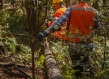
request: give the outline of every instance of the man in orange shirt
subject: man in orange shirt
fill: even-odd
[[[54,20],[58,19],[58,18],[64,14],[67,8],[65,6],[65,2],[64,4],[63,0],[53,0],[53,4],[52,5],[54,6],[55,12],[53,16],[53,20],[50,21],[46,23],[47,28],[48,27],[54,22]],[[54,36],[57,38],[62,40],[65,39],[64,35],[62,34],[67,26],[66,23],[62,26],[61,25],[61,29],[60,29],[55,32],[54,31]],[[45,25],[43,26],[44,28],[45,26]]]
[[[78,0],[78,4],[68,7],[66,11],[59,19],[55,20],[52,25],[43,32],[39,34],[38,40],[40,40],[44,38],[50,34],[51,33],[52,33],[61,28],[62,25],[67,21],[68,21],[67,28],[66,38],[65,38],[68,42],[69,40],[69,52],[72,63],[72,68],[75,70],[79,70],[77,71],[76,71],[75,75],[77,78],[78,79],[79,77],[83,77],[84,71],[86,72],[90,72],[89,76],[94,77],[94,71],[91,59],[90,52],[92,51],[94,44],[92,38],[92,34],[91,36],[93,29],[99,29],[101,26],[101,24],[98,17],[98,11],[92,7],[87,4],[87,1],[89,0]],[[58,26],[58,28],[54,28],[56,27]]]

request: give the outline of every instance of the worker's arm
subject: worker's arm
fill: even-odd
[[[53,16],[54,18],[46,24],[49,28],[50,27],[54,21],[61,17],[65,12],[67,8],[63,7],[64,8],[59,8],[54,14]]]
[[[71,11],[71,7],[68,7],[65,13],[59,18],[54,21],[50,27],[46,29],[46,30],[38,35],[38,40],[40,41],[47,36],[49,36],[47,35],[54,32],[56,27],[60,28],[60,27],[64,25],[64,22],[65,24],[68,19],[69,19]]]
[[[69,18],[70,16],[71,11],[71,7],[68,7],[66,11],[60,18],[56,19],[50,27],[45,30],[45,32],[50,33],[54,32],[55,30],[55,26],[60,28],[60,27],[64,25]]]

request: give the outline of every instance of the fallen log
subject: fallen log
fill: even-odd
[[[15,66],[21,68],[29,68],[27,69],[32,68],[30,66],[26,66],[21,64],[18,64],[10,62],[0,62],[0,66],[1,68],[5,67],[3,68],[7,67],[11,67]]]
[[[32,68],[28,66],[22,65],[22,64],[16,64],[16,63],[12,63],[12,62],[5,62],[5,63],[4,62],[3,63],[0,63],[0,68],[3,68],[3,70],[8,70],[9,72],[12,72],[12,70],[16,70],[18,71],[27,77],[26,77],[31,78],[31,75],[24,71],[22,69]],[[11,68],[12,70],[10,70]],[[9,70],[8,69],[9,69]]]
[[[63,79],[59,68],[55,59],[53,55],[52,54],[52,53],[49,48],[49,44],[47,42],[44,44],[44,48],[45,62],[46,69],[47,71],[48,79]]]

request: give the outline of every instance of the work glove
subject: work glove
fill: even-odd
[[[96,29],[99,29],[101,26],[100,19],[98,17],[94,20],[95,22],[94,23],[94,27],[92,28]]]
[[[47,32],[43,32],[39,34],[38,37],[38,41],[42,41],[47,35],[48,37],[48,33]]]

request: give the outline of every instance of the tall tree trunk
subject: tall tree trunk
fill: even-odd
[[[35,45],[36,38],[38,35],[39,29],[37,20],[36,16],[37,18],[36,13],[36,12],[34,8],[35,5],[33,0],[27,1],[28,0],[25,1],[26,5],[27,17],[27,18],[29,29],[28,27],[30,39],[30,44],[32,55],[32,76],[33,78],[31,79],[35,79],[35,66],[34,59]]]
[[[94,0],[93,7],[98,10],[98,0]]]
[[[71,1],[70,0],[66,0],[66,7],[70,6]]]
[[[0,9],[3,9],[3,0],[0,0]]]
[[[106,0],[103,0],[103,7],[106,7]]]
[[[38,29],[39,29],[37,20],[36,16],[37,18],[36,13],[36,12],[34,8],[34,2],[33,1],[29,1],[29,3],[27,0],[26,4],[27,18],[29,29],[29,33],[30,33],[32,37],[36,37],[38,34]]]

